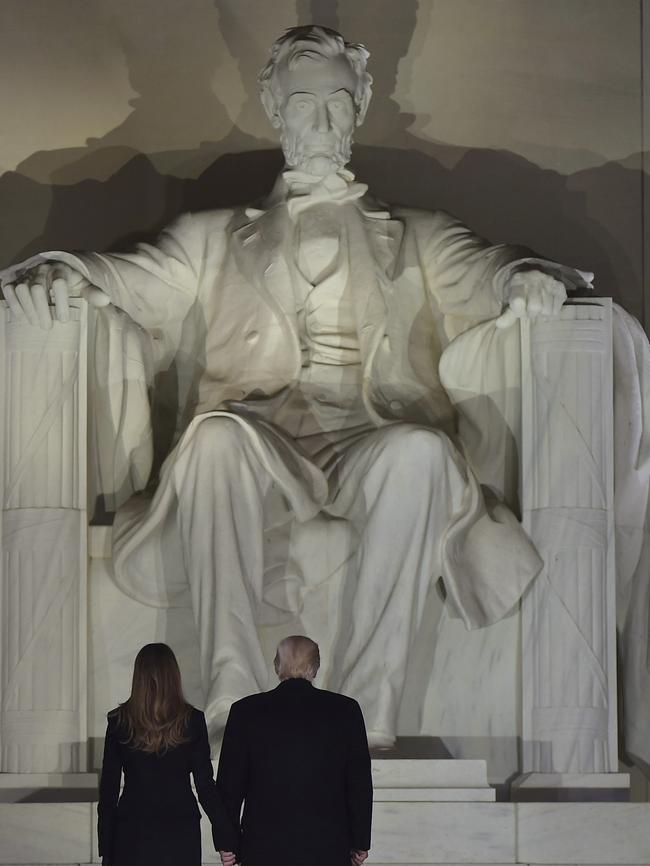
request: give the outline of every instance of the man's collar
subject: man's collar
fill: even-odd
[[[312,682],[306,678],[298,677],[292,677],[281,681],[277,687],[278,689],[287,690],[299,689],[303,688],[312,687]]]

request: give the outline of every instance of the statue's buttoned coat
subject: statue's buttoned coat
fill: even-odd
[[[53,254],[75,266],[151,337],[154,370],[176,366],[182,434],[162,470],[158,489],[151,504],[125,510],[114,531],[115,575],[123,589],[143,602],[165,605],[178,603],[184,586],[152,575],[163,570],[166,554],[159,544],[175,501],[169,475],[197,425],[212,413],[228,413],[245,426],[246,410],[253,409],[257,419],[269,418],[298,379],[301,361],[297,317],[289,270],[294,227],[282,199],[275,198],[266,209],[226,209],[183,215],[165,230],[154,244],[140,244],[130,254]],[[404,421],[441,429],[454,439],[454,409],[440,381],[439,366],[444,350],[459,334],[502,313],[508,275],[523,260],[533,261],[528,250],[485,242],[447,213],[398,208],[383,213],[371,200],[341,207],[341,220],[349,257],[350,281],[363,369],[363,396],[368,414],[377,426]],[[479,485],[469,466],[463,466],[468,478],[467,506],[443,539],[444,577],[451,603],[470,627],[497,620],[511,608],[542,564],[514,516],[504,506],[486,507]],[[277,464],[271,471],[301,520],[318,512],[323,497],[322,476],[299,457],[288,470]],[[138,453],[125,441],[137,423],[122,431],[121,454]],[[128,408],[116,413],[122,419],[133,417]]]

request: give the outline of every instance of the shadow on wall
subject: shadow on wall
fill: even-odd
[[[414,0],[374,0],[372,17],[364,13],[362,4],[337,4],[320,0],[296,0],[297,24],[315,20],[339,29],[351,40],[361,35],[377,56],[373,104],[354,151],[353,167],[376,195],[389,202],[452,212],[489,240],[522,243],[550,258],[596,272],[597,286],[601,294],[613,294],[632,314],[642,317],[641,236],[632,240],[623,227],[640,225],[640,179],[638,155],[567,176],[544,169],[507,151],[466,148],[428,141],[411,132],[423,119],[402,111],[390,95],[395,89],[398,65],[407,54],[414,35],[417,16],[431,14]],[[3,266],[46,249],[96,249],[123,248],[137,239],[151,238],[179,212],[251,202],[265,195],[282,165],[281,154],[270,141],[251,136],[230,119],[208,85],[212,61],[206,61],[205,81],[176,84],[167,94],[158,69],[148,69],[136,45],[123,44],[132,86],[139,94],[126,121],[101,139],[91,139],[84,148],[37,152],[0,179],[0,199],[6,203],[0,214]],[[175,149],[150,155],[123,146],[125,127],[138,128],[160,122],[184,99],[189,117],[208,116],[216,138],[193,150]],[[255,79],[263,59],[229,3],[215,0],[221,34],[237,63],[247,97],[237,121],[260,115]],[[34,181],[35,177],[51,179],[51,183]]]

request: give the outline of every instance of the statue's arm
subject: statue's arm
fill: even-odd
[[[444,316],[475,321],[498,318],[498,324],[505,327],[519,316],[556,315],[566,299],[567,288],[589,287],[593,275],[543,259],[525,247],[503,244],[492,244],[474,233],[455,218],[443,212],[434,214],[427,227],[424,259],[430,287],[440,311]]]
[[[60,251],[45,252],[20,266],[8,269],[0,275],[4,297],[16,317],[48,329],[55,319],[66,321],[69,315],[68,302],[69,297],[85,296],[92,305],[100,306],[111,303],[126,312],[135,322],[148,331],[164,328],[167,321],[182,319],[196,296],[204,253],[203,233],[189,213],[180,217],[162,232],[155,243],[139,243],[128,253],[71,253]]]

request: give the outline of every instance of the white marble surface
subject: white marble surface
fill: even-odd
[[[98,783],[98,773],[0,773],[0,789],[21,787],[28,788],[64,788],[68,789],[96,787]]]
[[[513,787],[525,789],[550,788],[605,788],[628,789],[630,785],[630,775],[626,773],[577,773],[573,774],[551,773],[528,773],[511,783]]]
[[[514,863],[514,813],[511,804],[459,803],[387,803],[377,802],[373,812],[373,842],[369,863],[403,864],[499,864]],[[218,855],[214,852],[208,820],[204,817],[201,822],[203,861],[207,863],[219,863]]]
[[[650,866],[650,804],[596,803],[590,804],[422,803],[395,803],[377,802],[374,811],[373,843],[370,862],[403,866],[489,866],[611,866]],[[98,863],[95,828],[96,804],[51,804],[0,804],[0,866]],[[203,863],[216,863],[219,859],[213,850],[208,819],[202,819]]]
[[[93,284],[105,304],[113,303],[170,353],[161,370],[174,355],[179,382],[195,382],[201,399],[192,408],[200,415],[257,393],[270,398],[263,409],[248,402],[251,411],[274,411],[274,399],[302,376],[301,341],[310,351],[312,324],[328,349],[325,367],[359,367],[354,401],[371,427],[387,420],[436,426],[452,412],[432,370],[425,385],[421,373],[441,361],[445,346],[475,323],[500,316],[498,326],[512,325],[518,316],[554,315],[567,295],[561,274],[582,285],[578,272],[535,260],[522,270],[519,249],[490,245],[441,213],[388,212],[364,199],[360,217],[350,208],[342,210],[345,233],[336,224],[332,237],[318,220],[313,232],[306,225],[297,233],[277,222],[277,201],[285,199],[292,218],[311,207],[360,203],[368,188],[346,171],[353,129],[363,120],[370,94],[363,50],[332,39],[317,28],[278,42],[262,77],[262,100],[274,126],[280,130],[288,170],[280,177],[272,201],[245,212],[249,221],[232,234],[228,211],[177,222],[164,236],[184,254],[162,255],[143,245],[130,256],[73,255],[52,251],[42,257],[56,263],[59,293],[77,295]],[[388,516],[375,526],[373,507],[363,522],[364,543],[381,561],[401,541],[406,552],[383,575],[399,589],[386,604],[376,603],[376,567],[361,555],[355,602],[373,614],[353,621],[354,641],[365,650],[346,671],[344,687],[362,703],[370,730],[391,738],[396,733],[394,708],[379,712],[386,702],[400,701],[389,689],[384,703],[375,701],[378,685],[404,678],[409,646],[401,615],[424,600],[427,580],[444,570],[447,589],[468,626],[479,627],[509,612],[538,569],[538,557],[515,521],[486,521],[476,478],[451,472],[444,483],[424,493],[422,473],[396,506],[391,497],[396,485],[378,488]],[[246,610],[245,640],[226,615],[216,630],[207,598],[227,605],[235,593],[249,593],[266,565],[255,560],[264,529],[257,506],[250,510],[242,478],[227,479],[231,459],[215,464],[215,480],[206,483],[206,456],[215,454],[215,440],[205,433],[204,418],[189,427],[161,479],[156,511],[133,516],[132,532],[116,533],[116,574],[126,591],[148,602],[167,604],[188,591],[178,585],[183,570],[168,554],[181,549],[203,650],[203,675],[207,718],[219,717],[229,694],[214,693],[225,647],[234,658],[232,694],[263,687],[265,668],[255,637],[256,620]],[[131,380],[124,354],[114,365],[106,353],[96,352],[97,378],[110,383],[101,435],[109,447],[97,450],[97,463],[107,469],[105,495],[125,491],[117,476],[140,475],[150,443],[150,421],[143,367]],[[259,490],[271,475],[300,519],[317,508],[325,481],[286,441],[279,449],[256,427],[252,441],[261,460]],[[277,86],[310,90],[308,109],[329,113],[332,81],[343,94],[322,153],[310,156],[309,130],[278,102],[274,64],[284,69]],[[12,313],[51,326],[49,312],[35,318],[22,294],[40,298],[44,273],[55,274],[40,258],[21,265],[18,297],[13,289],[16,268],[1,274]],[[227,522],[219,523],[220,540],[206,564],[196,553],[214,527],[219,485],[226,484],[235,522],[257,542],[243,546]],[[304,275],[315,287],[306,294],[307,330],[300,333],[293,298],[284,297],[301,259],[317,260],[316,272]],[[195,302],[204,305],[205,322],[230,336],[225,342],[177,328]],[[476,542],[451,545],[441,564],[431,538],[450,540],[449,528],[462,522]],[[350,403],[340,380],[327,399],[340,427],[350,420]],[[282,565],[300,563],[298,587],[321,557],[318,545],[307,547],[312,559],[294,556],[293,539]],[[300,49],[289,67],[283,67],[294,38],[322,58],[318,66],[305,62]],[[417,494],[430,503],[428,525],[415,537],[417,522],[405,510],[423,514]],[[197,274],[193,262],[203,231],[210,254]],[[296,583],[288,571],[278,571],[281,594],[295,595]],[[333,343],[323,310],[335,305],[337,312]],[[341,347],[341,336],[352,336],[353,364]],[[215,281],[225,260],[234,264],[229,279]],[[417,474],[421,464],[412,441],[407,452]],[[433,315],[422,315],[422,297],[430,292]],[[119,446],[109,461],[112,421]],[[189,457],[195,447],[208,447],[195,464]],[[192,521],[175,520],[175,508],[193,515]],[[362,477],[376,469],[379,458],[375,452]],[[348,52],[358,59],[353,71],[342,55]],[[328,296],[309,312],[314,293]],[[246,411],[230,416],[247,428]],[[232,243],[242,254],[223,258]],[[315,349],[307,359],[315,366],[321,357]],[[376,278],[377,265],[388,275],[388,281]],[[57,294],[55,317],[62,318],[61,301]],[[295,409],[302,429],[305,407]],[[227,445],[237,455],[243,440]],[[345,484],[354,489],[358,481],[346,476]],[[283,235],[294,249],[286,256]],[[282,424],[291,438],[294,423]],[[517,558],[501,553],[517,547]],[[376,634],[388,636],[374,648]],[[465,356],[461,368],[475,367]],[[416,563],[406,551],[420,552]],[[393,527],[389,544],[384,528]],[[396,646],[384,653],[387,639]],[[421,456],[433,454],[429,443]]]
[[[444,616],[438,632],[435,625],[440,612],[436,595],[432,593],[427,614],[431,619],[432,630],[420,636],[411,658],[398,732],[403,735],[440,735],[455,756],[468,759],[463,774],[473,768],[459,783],[471,786],[483,785],[486,779],[474,775],[481,758],[487,758],[489,781],[498,783],[517,771],[517,702],[520,687],[516,675],[519,619],[516,614],[491,627],[468,632],[460,621]],[[140,604],[124,594],[111,579],[110,527],[90,527],[89,540],[91,559],[89,578],[89,690],[89,735],[94,738],[94,765],[101,760],[102,739],[105,731],[105,713],[129,695],[133,661],[139,648],[146,642],[161,640],[171,644],[178,658],[188,699],[202,708],[203,695],[198,672],[198,647],[192,612],[188,609],[157,609]],[[277,641],[301,626],[295,621],[278,628],[260,628],[260,636],[270,662]],[[325,631],[327,609],[323,610],[323,623],[313,625]],[[315,685],[323,685],[321,670]],[[120,622],[120,630],[113,628],[116,621]],[[404,784],[418,785],[405,779]],[[270,674],[269,687],[274,685]]]
[[[0,617],[0,689],[2,700],[0,770],[10,772],[85,771],[87,728],[86,539],[87,533],[86,484],[87,398],[86,363],[87,332],[85,303],[77,300],[72,305],[69,321],[47,332],[18,318],[0,302],[0,504],[2,524],[0,531]]]
[[[607,773],[617,769],[616,652],[616,599],[615,595],[612,373],[612,312],[609,298],[566,304],[558,318],[522,324],[522,520],[546,565],[522,601],[522,768],[524,772],[554,773]]]
[[[492,803],[379,803],[373,809],[373,841],[371,855],[371,862],[396,864],[411,863],[502,863],[514,860],[515,840],[515,818],[512,804]]]
[[[444,788],[434,787],[407,788],[400,787],[398,788],[385,788],[375,789],[373,799],[375,803],[382,802],[493,802],[497,799],[495,789],[488,787],[459,787],[455,788],[449,787]]]
[[[124,696],[124,691],[125,687],[124,682],[124,671],[128,669],[131,658],[124,648],[119,648],[115,651],[118,655],[118,660],[113,671],[108,662],[106,668],[103,672],[104,678],[101,683],[101,686],[108,686],[108,688],[103,688],[99,689],[98,694],[100,696],[99,700],[95,701],[93,705],[94,709],[98,711],[100,700],[106,704],[100,708],[102,712],[94,713],[93,722],[101,734],[101,728],[100,724],[97,720],[103,723],[103,717],[105,709],[113,705],[118,700]],[[179,620],[175,620],[171,617],[162,622],[158,613],[147,618],[141,616],[138,620],[138,626],[143,625],[143,630],[138,632],[138,643],[141,643],[143,639],[164,639],[169,637],[169,635],[174,636],[174,626],[171,625],[172,621],[177,623],[182,622],[183,626],[177,630],[181,633],[183,637],[178,639],[186,640],[186,636],[190,634],[191,630],[188,624],[188,617],[184,613]],[[599,707],[597,713],[591,713],[592,705],[589,701],[591,697],[588,695],[581,707],[580,715],[587,718],[587,720],[591,719],[591,723],[595,728],[597,733],[599,732],[600,739],[603,740],[603,728],[608,726],[602,722],[604,718],[606,722],[604,710],[609,714],[609,719],[613,718],[613,701],[609,701],[609,706],[605,707]],[[335,167],[342,165],[350,154],[344,154],[345,158],[342,158],[342,162],[337,158],[341,156],[339,152],[338,156],[333,154],[334,160],[327,170],[324,170],[319,163],[319,167],[304,165],[300,167],[307,169],[313,174],[320,176],[323,174],[331,174]],[[106,641],[109,645],[112,638],[106,636],[106,632],[102,631],[98,636],[93,646],[93,650],[98,649],[95,658],[97,662],[98,679],[102,680],[100,675],[102,662],[100,661],[101,655],[101,648],[102,641]],[[548,727],[549,723],[555,725],[556,717],[559,718],[558,714],[553,712],[553,718],[549,718],[550,714],[546,713],[547,703],[542,700],[540,706],[541,711],[539,714],[539,725]],[[512,289],[511,281],[518,280],[523,281],[524,285],[518,288],[527,288],[526,281],[529,276],[519,274],[512,278],[512,274],[509,275],[508,280],[504,278],[502,282],[497,281],[497,275],[495,274],[495,281],[499,284],[502,289]],[[404,409],[402,395],[398,394],[401,400],[389,399],[387,394],[387,406],[383,408],[394,410],[397,413],[393,420],[403,420],[400,414],[401,410]],[[196,670],[193,664],[188,666],[186,672],[186,683],[189,682],[186,686],[190,693],[197,683],[191,681],[192,676],[196,677]],[[28,729],[27,721],[31,721],[22,716],[18,718],[17,724],[13,728],[9,729],[9,733],[15,733],[18,728],[22,727]],[[595,640],[590,647],[596,657],[601,658],[596,651],[595,644],[606,643],[603,638],[602,634],[595,634]],[[593,738],[591,735],[592,731],[590,729],[586,738],[587,742],[584,744],[583,753],[589,756],[591,753],[591,742]],[[243,340],[249,340],[249,338],[258,339],[261,334],[257,331],[246,332],[242,331]],[[281,126],[288,124],[288,120],[280,115],[272,112],[271,117]],[[506,735],[508,749],[511,750],[516,733],[513,732]],[[401,339],[406,339],[410,338],[411,332],[411,327],[400,329],[404,332]],[[609,738],[610,743],[614,741],[615,737],[613,735],[612,725],[610,724],[606,732]],[[544,275],[538,274],[536,278],[538,284],[537,288],[545,284]],[[605,648],[606,650],[605,655],[611,660],[612,656],[611,645]],[[478,310],[479,319],[484,317],[484,312],[482,304],[480,304]],[[251,242],[255,240],[254,235],[251,234],[246,236],[246,243]],[[522,301],[524,309],[526,305],[525,296],[529,293],[522,292],[523,297],[517,300]],[[189,659],[193,651],[188,642],[187,647],[187,658]],[[449,325],[450,330],[446,334],[447,339],[453,336],[452,330],[454,326]],[[79,733],[79,741],[85,742],[84,730]],[[504,291],[504,300],[507,301],[510,295],[509,291]],[[133,303],[134,308],[139,312],[143,312],[137,303]],[[578,686],[574,683],[572,687],[569,691],[574,692],[578,690]],[[169,319],[175,321],[180,320],[180,316],[170,316]],[[447,323],[440,322],[439,324],[442,334],[442,328],[447,326]],[[390,235],[379,235],[381,238],[391,240]],[[574,616],[575,623],[579,626],[579,622],[580,616]],[[597,616],[595,617],[587,617],[592,619],[597,623],[601,618]],[[560,709],[567,707],[566,700],[564,703],[560,702]],[[596,388],[592,391],[599,396],[601,389]],[[107,299],[110,295],[110,285],[106,287],[107,295]],[[572,718],[571,714],[561,713],[562,717],[561,721],[566,721],[563,716],[568,715]],[[84,646],[83,634],[80,637],[80,646]],[[405,303],[402,311],[406,316],[407,310],[407,306]],[[64,631],[64,636],[68,637],[73,631]],[[589,575],[589,568],[583,571],[583,576]],[[458,719],[463,717],[457,714],[454,720],[458,725]],[[491,737],[494,739],[494,729],[490,728]],[[532,314],[533,310],[533,305],[531,301],[529,312]],[[545,280],[549,286],[552,282],[549,277]],[[354,119],[351,115],[348,122],[352,124]],[[453,282],[455,288],[458,288],[458,284],[455,279]],[[146,631],[149,627],[154,636],[152,636]],[[81,705],[85,704],[85,700],[76,701]],[[124,281],[125,286],[130,287],[129,281]],[[363,113],[362,111],[356,119],[360,120]],[[40,690],[37,688],[33,691],[38,694]],[[18,731],[22,737],[25,731]],[[143,322],[143,327],[147,328],[147,323]],[[558,706],[554,704],[554,711],[558,709]],[[113,297],[113,300],[117,302],[120,299]],[[228,309],[229,305],[224,302],[224,306]],[[567,706],[572,707],[573,705],[570,701]],[[558,448],[558,453],[562,452],[562,448]],[[390,633],[390,629],[386,629],[386,634]],[[444,691],[440,693],[444,700]],[[567,747],[567,751],[573,753],[571,749]],[[573,693],[570,693],[569,698],[573,698]],[[5,736],[4,739],[6,740],[7,731],[4,731]],[[82,605],[80,609],[85,610],[85,606]],[[195,700],[195,702],[200,704],[201,700]],[[85,462],[83,462],[82,471],[85,467]],[[218,405],[218,401],[214,401],[214,405]],[[578,611],[578,614],[582,615],[583,611]],[[292,163],[288,163],[295,168],[296,166]],[[120,609],[124,608],[125,604],[122,604]],[[577,670],[571,672],[577,675]],[[612,683],[606,683],[608,688]],[[439,291],[436,287],[434,294]],[[605,677],[607,677],[607,672],[605,669]],[[540,300],[536,296],[535,301]],[[209,579],[212,580],[212,572]],[[100,626],[106,623],[100,622]],[[598,627],[594,630],[598,633]],[[604,669],[604,663],[600,665]],[[549,763],[553,764],[553,758]],[[391,333],[391,340],[393,340],[393,336]],[[405,383],[401,382],[398,384],[402,385]],[[385,339],[388,341],[388,334]],[[511,318],[513,314],[508,314]],[[381,335],[381,331],[376,332]],[[117,612],[116,607],[113,612]],[[607,611],[611,614],[611,609]],[[109,661],[113,661],[111,656]],[[68,665],[69,669],[73,665]],[[114,694],[119,691],[119,695]],[[590,609],[589,614],[593,613]],[[133,636],[132,632],[129,637]],[[133,298],[129,299],[133,302]],[[439,305],[441,309],[443,305]],[[110,700],[106,699],[110,696]],[[55,742],[55,746],[59,744]],[[71,283],[70,288],[73,288]],[[115,695],[115,700],[112,699]],[[468,738],[472,735],[467,735]],[[354,92],[356,95],[356,88]],[[124,308],[129,309],[128,306]],[[375,661],[373,658],[373,665]],[[530,740],[532,738],[526,737]],[[233,304],[233,310],[235,309]],[[296,340],[296,346],[298,345]],[[128,682],[126,687],[128,688]],[[438,307],[433,308],[438,309]],[[369,322],[368,324],[373,324]],[[543,292],[542,299],[543,301]],[[263,664],[262,669],[263,672]]]
[[[517,857],[522,862],[540,864],[620,864],[650,864],[650,804],[614,803],[525,803],[516,805],[517,827]]]
[[[68,804],[0,804],[0,864],[49,864],[54,863],[73,864],[91,860],[91,839],[94,835],[94,806],[88,803]]]
[[[60,803],[73,802],[83,802],[92,798],[98,786],[98,775],[94,773],[72,773],[68,774],[50,773],[28,773],[24,774],[2,773],[0,777],[0,803],[50,803],[54,800]]]
[[[375,788],[420,787],[487,787],[486,761],[476,760],[421,759],[374,759],[372,763],[372,779]]]
[[[440,736],[455,757],[464,759],[481,758],[487,761],[490,782],[502,782],[518,770],[518,747],[521,686],[519,669],[520,619],[518,606],[508,617],[487,628],[468,631],[460,620],[451,618],[434,595],[431,600],[427,617],[412,652],[411,668],[406,686],[404,712],[400,718],[400,732]],[[412,727],[414,719],[419,719],[418,727]]]
[[[148,642],[162,641],[171,645],[177,656],[182,673],[184,690],[188,701],[203,708],[203,696],[199,678],[198,650],[192,613],[190,609],[173,609],[168,611],[142,605],[126,596],[113,582],[109,574],[110,559],[92,559],[89,575],[89,735],[95,739],[93,764],[96,768],[101,762],[103,742],[97,741],[105,735],[107,712],[129,697],[134,659],[139,649]],[[93,528],[90,534],[92,548],[94,536],[103,535]]]

